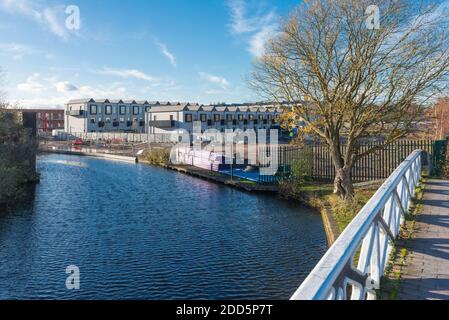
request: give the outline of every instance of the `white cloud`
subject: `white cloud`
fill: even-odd
[[[234,32],[238,34],[243,33],[252,32],[256,30],[255,23],[254,21],[250,21],[245,18],[246,11],[246,7],[244,1],[240,0],[229,0],[229,6],[231,13],[231,17],[232,21],[231,23],[231,27]]]
[[[156,45],[160,48],[161,52],[170,62],[173,67],[176,67],[176,58],[173,53],[170,52],[167,47],[164,43],[156,42]]]
[[[61,7],[57,7],[59,8],[45,8],[42,12],[42,14],[44,21],[52,33],[63,39],[67,39],[68,35],[67,30],[65,27],[64,23],[61,18],[65,18],[66,17],[62,14],[64,12]]]
[[[108,68],[106,67],[101,70],[97,71],[95,71],[95,73],[114,76],[127,79],[132,78],[146,81],[150,82],[154,82],[158,79],[141,71],[134,69],[118,69]]]
[[[29,77],[25,83],[19,84],[17,89],[22,93],[27,95],[26,99],[23,97],[12,99],[14,104],[16,103],[21,106],[27,108],[40,108],[63,107],[65,103],[71,99],[88,98],[117,98],[128,99],[132,98],[127,89],[119,84],[115,83],[105,86],[99,86],[97,87],[88,85],[76,86],[67,81],[62,81],[54,83],[45,83],[44,79],[38,82],[39,75],[36,74]],[[45,92],[45,96],[43,96],[42,92]]]
[[[50,59],[53,58],[53,55],[47,52],[40,50],[28,45],[11,42],[12,43],[0,43],[0,52],[4,53],[11,56],[13,60],[19,60],[26,56],[33,55],[43,55],[46,59]]]
[[[248,46],[248,50],[254,57],[260,57],[264,52],[266,42],[272,37],[276,35],[278,27],[278,17],[274,9],[268,11],[261,10],[260,6],[257,10],[251,10],[253,13],[252,17],[248,15],[248,4],[242,0],[229,0],[228,5],[230,9],[231,21],[230,28],[231,26],[231,32],[238,35],[245,35],[249,36]]]
[[[69,35],[64,25],[65,15],[64,10],[64,6],[52,7],[40,7],[37,1],[33,2],[29,0],[0,0],[0,10],[1,10],[10,14],[19,14],[33,20],[60,38],[66,40]]]
[[[46,89],[45,85],[44,85],[40,82],[39,81],[39,74],[36,73],[28,77],[24,83],[20,83],[17,85],[17,89],[22,92],[35,94],[36,93],[41,93],[45,91]]]
[[[78,91],[78,88],[74,85],[67,81],[60,81],[62,82],[57,82],[55,85],[56,90],[61,93],[65,93],[69,92]]]
[[[199,74],[201,79],[205,80],[213,84],[218,85],[221,89],[226,90],[229,86],[230,84],[228,80],[222,77],[217,76],[209,74],[205,72],[200,72]]]
[[[262,56],[265,52],[265,46],[268,40],[276,34],[276,29],[277,27],[272,25],[268,25],[266,26],[265,26],[251,37],[249,47],[249,51],[253,56],[258,57]]]

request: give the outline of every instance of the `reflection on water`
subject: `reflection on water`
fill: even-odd
[[[311,270],[327,248],[320,216],[303,207],[263,195],[250,194],[162,169],[139,165],[62,155],[48,155],[39,157],[38,165],[42,181],[37,185],[34,201],[23,201],[13,209],[0,213],[0,299],[28,298],[68,299],[287,299]],[[81,273],[81,289],[76,291],[67,291],[65,268],[69,265],[79,266]]]
[[[41,158],[41,162],[47,163],[51,163],[64,165],[68,166],[87,167],[87,164],[80,161],[76,161],[60,160],[55,160],[45,159]]]

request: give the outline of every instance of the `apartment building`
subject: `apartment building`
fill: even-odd
[[[51,133],[53,129],[60,130],[64,129],[64,109],[43,109],[31,108],[29,109],[11,109],[19,112],[28,113],[26,114],[34,113],[35,115],[36,123],[35,125],[36,133]]]
[[[64,109],[33,109],[34,112],[36,112],[36,123],[38,132],[51,133],[53,129],[59,130],[64,129]]]
[[[147,101],[95,99],[85,99],[81,100],[71,100],[66,104],[65,123],[65,131],[69,133],[92,132],[114,132],[112,131],[141,133],[145,132],[145,113],[151,108],[152,104]],[[155,106],[158,103],[154,102]]]
[[[148,129],[150,134],[155,134],[168,133],[182,129],[190,133],[194,132],[193,131],[194,122],[200,122],[202,131],[209,129],[215,129],[220,132],[224,132],[227,129],[239,130],[255,129],[269,129],[277,124],[276,120],[283,110],[279,107],[253,106],[216,106],[192,104],[179,104],[161,107],[153,107],[148,110],[146,117],[146,123],[148,123]]]
[[[193,103],[123,100],[93,99],[84,99],[82,100],[71,100],[66,104],[65,117],[65,131],[69,133],[112,132],[128,132],[158,134],[170,133],[182,129],[192,133],[194,121],[200,122],[202,131],[214,128],[222,132],[226,129],[268,129],[276,125],[276,120],[283,110],[279,107],[264,105],[226,105],[216,106]]]

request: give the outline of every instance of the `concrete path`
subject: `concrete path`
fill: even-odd
[[[409,253],[406,259],[406,267],[401,280],[399,292],[397,298],[410,300],[449,299],[449,181],[439,180],[430,180],[426,182],[426,189],[423,201],[423,209],[421,213],[417,218],[416,223],[417,230],[413,238],[407,242]]]

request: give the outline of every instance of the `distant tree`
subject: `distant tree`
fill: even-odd
[[[23,186],[25,183],[36,179],[35,161],[37,148],[37,144],[34,138],[32,138],[27,130],[22,127],[21,114],[16,109],[12,110],[6,101],[4,92],[2,90],[0,96],[0,204],[8,203],[13,201],[22,195],[24,191]]]
[[[422,2],[394,0],[305,0],[283,23],[279,33],[267,43],[265,53],[256,61],[249,85],[269,99],[273,99],[279,103],[286,102],[295,107],[286,122],[304,121],[306,128],[328,145],[336,171],[333,191],[345,199],[354,195],[351,170],[358,159],[376,151],[377,147],[360,153],[358,146],[364,138],[383,136],[386,144],[405,136],[421,119],[422,109],[433,95],[447,85],[449,61],[448,17],[437,2],[427,1]],[[374,19],[378,7],[380,16],[378,29]]]
[[[435,138],[440,140],[445,139],[449,136],[449,97],[443,97],[438,100],[433,110],[433,117],[435,125],[435,129],[434,134],[435,134]]]

